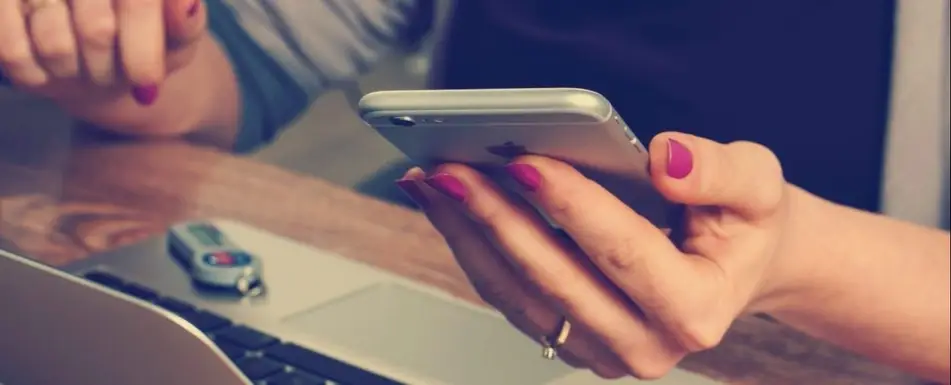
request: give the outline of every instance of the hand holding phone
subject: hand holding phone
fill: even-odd
[[[647,149],[604,97],[592,91],[570,88],[539,89],[418,90],[410,91],[383,91],[371,93],[362,98],[359,105],[362,119],[413,161],[426,168],[443,163],[461,163],[470,165],[484,172],[503,187],[513,188],[502,168],[514,157],[529,154],[542,155],[569,163],[659,227],[667,227],[670,206],[652,187],[648,170],[649,160]]]

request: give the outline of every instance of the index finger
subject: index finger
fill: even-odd
[[[567,164],[544,157],[526,156],[505,167],[509,174],[525,188],[527,196],[571,237],[592,261],[606,276],[644,309],[648,318],[659,318],[663,324],[678,323],[683,307],[688,305],[697,287],[704,287],[700,280],[709,275],[702,274],[706,266],[701,258],[692,258],[681,253],[663,231],[635,212],[609,192]]]
[[[145,87],[154,87],[161,83],[165,74],[165,60],[166,40],[163,16],[163,0],[116,0],[116,10],[118,22],[120,55],[126,76],[133,85]]]
[[[605,284],[600,275],[579,257],[575,246],[558,238],[545,221],[482,174],[469,167],[457,164],[443,164],[425,181],[429,186],[457,202],[457,206],[479,226],[513,268],[540,294],[554,307],[573,322],[585,327],[599,337],[604,344],[623,361],[631,372],[638,376],[653,378],[666,371],[682,357],[681,346],[675,346],[662,334],[658,333],[642,319],[640,308],[609,284]]]

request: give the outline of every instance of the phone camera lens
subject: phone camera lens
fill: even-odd
[[[397,126],[406,127],[411,127],[416,124],[414,120],[410,117],[406,116],[400,117],[394,117],[390,118],[391,123]]]

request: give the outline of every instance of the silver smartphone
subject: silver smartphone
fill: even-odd
[[[659,227],[667,227],[669,206],[651,185],[649,175],[649,157],[646,147],[625,123],[605,97],[593,91],[571,88],[541,88],[533,89],[411,90],[407,91],[378,91],[366,95],[358,102],[361,118],[409,158],[424,168],[448,162],[468,164],[482,171],[506,188],[512,188],[511,180],[502,174],[502,167],[515,157],[526,154],[542,155],[568,162]]]

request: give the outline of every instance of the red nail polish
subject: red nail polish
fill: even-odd
[[[135,100],[140,104],[146,106],[152,105],[156,100],[158,96],[158,92],[159,88],[157,85],[151,85],[149,86],[144,86],[134,87],[132,93]]]
[[[402,179],[395,182],[398,187],[418,206],[422,209],[428,208],[429,201],[415,180],[406,179]]]
[[[196,0],[187,10],[187,16],[192,17],[196,15],[200,9],[201,5],[201,0]]]
[[[456,177],[444,173],[435,175],[426,179],[425,182],[434,189],[456,201],[463,202],[467,199],[468,192],[465,186]]]
[[[524,188],[529,191],[534,192],[540,187],[542,180],[541,174],[533,166],[526,164],[510,164],[504,167],[507,173]]]
[[[674,179],[682,179],[687,177],[692,172],[693,164],[693,156],[689,149],[681,143],[673,139],[668,139],[668,149],[667,174]]]

